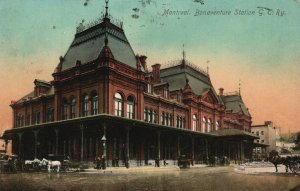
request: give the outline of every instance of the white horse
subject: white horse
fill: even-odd
[[[34,160],[25,160],[25,162],[24,163],[27,170],[30,168],[34,168],[38,167],[41,162],[39,159],[35,158]]]
[[[54,161],[48,160],[44,158],[43,159],[40,164],[43,166],[47,166],[48,170],[48,172],[52,172],[51,171],[52,168],[56,168],[57,172],[58,172],[60,171],[61,163],[60,161]]]

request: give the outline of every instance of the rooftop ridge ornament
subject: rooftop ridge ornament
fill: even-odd
[[[106,18],[108,18],[108,6],[109,0],[105,0],[106,5],[105,10],[106,8],[105,17]]]
[[[231,92],[227,92],[222,95],[226,96],[234,96],[239,95],[239,92],[238,91],[235,91]]]
[[[84,31],[97,25],[98,25],[103,22],[103,19],[105,19],[104,15],[101,16],[85,24],[83,23],[85,22],[80,22],[76,28],[76,34],[79,33],[83,32]],[[112,23],[118,27],[122,29],[123,29],[123,22],[122,22],[117,19],[112,19],[114,18],[110,19],[110,23]]]
[[[174,60],[168,61],[168,62],[161,65],[161,69],[164,69],[173,67],[178,66],[182,64],[182,60],[180,59],[178,60]],[[208,71],[206,71],[199,66],[196,65],[187,60],[185,60],[185,64],[195,70],[207,76],[208,76],[210,75],[206,72]]]

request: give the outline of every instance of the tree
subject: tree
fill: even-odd
[[[295,142],[294,140],[295,144],[295,150],[300,150],[300,132],[297,132],[295,136]]]

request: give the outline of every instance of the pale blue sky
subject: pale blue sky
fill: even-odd
[[[171,59],[178,53],[178,59],[184,42],[187,53],[191,60],[197,60],[194,55],[229,53],[236,53],[252,60],[252,65],[262,65],[268,67],[275,67],[282,64],[286,64],[286,59],[293,57],[299,53],[300,47],[300,7],[296,0],[267,0],[263,1],[259,0],[240,0],[218,1],[204,0],[205,5],[191,1],[154,0],[138,0],[110,0],[109,11],[113,17],[124,21],[124,28],[135,52],[153,54],[160,59],[149,58],[154,62],[164,62]],[[8,56],[17,56],[24,57],[44,51],[55,51],[59,55],[63,55],[71,42],[77,25],[83,19],[88,22],[101,15],[104,10],[104,0],[88,0],[88,5],[84,6],[84,0],[0,0],[0,34],[1,50]],[[258,16],[257,12],[254,16],[238,16],[234,15],[226,16],[194,16],[196,9],[203,10],[233,10],[237,9],[258,11],[258,6],[284,11],[285,16]],[[170,15],[166,17],[162,15],[166,9],[173,10],[189,10],[191,14],[182,16]],[[136,14],[140,17],[136,19],[132,18],[131,14]],[[140,11],[135,13],[132,9],[136,7]]]

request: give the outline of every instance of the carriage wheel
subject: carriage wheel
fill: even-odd
[[[294,167],[294,173],[297,174],[300,172],[300,163],[297,163]]]

